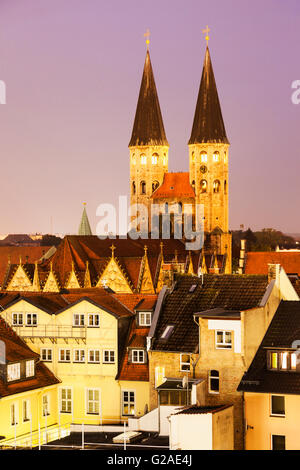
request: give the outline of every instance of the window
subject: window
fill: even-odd
[[[196,161],[195,153],[193,151],[191,155],[192,163],[195,163]]]
[[[133,391],[122,391],[122,415],[134,415],[135,413],[135,392]]]
[[[85,324],[84,314],[73,314],[73,326],[77,327],[84,326]]]
[[[225,331],[220,330],[216,331],[216,337],[215,339],[216,343],[216,348],[219,349],[231,349],[232,347],[232,332],[230,331]]]
[[[213,161],[215,162],[219,162],[219,152],[215,151],[217,152],[214,152],[213,157]]]
[[[159,393],[160,397],[160,405],[169,406],[180,405],[185,406],[191,403],[191,391],[186,389],[187,390],[163,390]]]
[[[9,364],[7,367],[7,381],[12,381],[20,379],[20,363],[16,363],[14,364]]]
[[[153,165],[157,165],[159,156],[156,152],[155,154],[152,155],[152,163]]]
[[[166,166],[167,164],[167,159],[166,154],[164,154],[163,161],[163,165]]]
[[[205,180],[201,180],[200,183],[200,193],[206,193],[207,191],[207,181]]]
[[[174,325],[167,325],[161,336],[161,339],[168,339],[172,332],[174,328]]]
[[[72,411],[72,389],[70,388],[62,388],[60,391],[60,409],[61,413],[71,413]]]
[[[159,186],[159,182],[157,181],[153,181],[152,186],[152,192],[154,192]]]
[[[227,163],[227,154],[225,150],[224,155],[224,163]]]
[[[88,362],[93,363],[100,363],[100,350],[95,349],[93,350],[89,350],[88,361]]]
[[[30,361],[26,361],[26,377],[30,377],[34,376],[35,372],[34,367],[34,360],[28,360]]]
[[[151,324],[152,315],[151,312],[139,312],[139,325],[142,326],[150,326]]]
[[[215,193],[219,193],[220,189],[220,182],[219,180],[215,180],[213,183],[213,192]]]
[[[201,152],[200,157],[201,155],[200,159],[201,157],[201,162],[206,162],[208,161],[208,157],[206,152]]]
[[[12,313],[12,325],[15,326],[23,326],[23,313]]]
[[[132,364],[133,363],[145,363],[145,351],[140,349],[133,349],[131,353]]]
[[[114,363],[115,361],[115,351],[113,350],[104,350],[103,353],[103,363]]]
[[[132,193],[133,195],[136,194],[136,185],[134,181],[133,180],[132,187]]]
[[[88,327],[99,327],[100,323],[100,315],[98,314],[91,313],[89,314],[88,315]]]
[[[146,185],[145,181],[141,181],[140,186],[140,190],[141,194],[146,194]]]
[[[59,362],[70,362],[70,349],[60,349],[59,352]]]
[[[24,400],[23,403],[23,422],[26,422],[30,420],[30,401],[28,400]]]
[[[134,153],[132,156],[132,164],[135,165],[136,163],[136,158]]]
[[[147,156],[144,154],[142,154],[140,158],[141,164],[147,164]]]
[[[183,371],[190,371],[190,359],[191,359],[189,354],[180,354],[180,370]]]
[[[43,394],[42,401],[42,412],[43,416],[49,416],[50,414],[50,398],[48,394],[44,395]]]
[[[209,393],[219,393],[219,372],[216,370],[210,370],[209,373]]]
[[[85,350],[83,349],[75,349],[73,353],[73,361],[76,362],[85,362]]]
[[[100,393],[99,389],[89,389],[88,388],[86,398],[87,396],[86,413],[89,414],[94,414],[99,415],[100,411]]]
[[[35,313],[27,313],[26,316],[26,326],[30,326],[33,327],[37,326],[37,314]]]
[[[271,395],[271,416],[285,416],[285,400],[284,396]]]
[[[42,349],[41,350],[41,360],[47,362],[51,362],[52,360],[52,349],[44,348]]]
[[[285,450],[286,446],[285,445],[285,436],[281,435],[272,435],[272,450]]]
[[[297,354],[299,353],[293,353],[288,351],[278,352],[273,351],[269,351],[267,352],[268,358],[268,368],[272,370],[292,371],[296,371],[297,369]]]
[[[11,409],[10,407],[11,413],[11,425],[13,426],[18,424],[19,420],[19,414],[18,405],[17,403],[13,403],[12,405],[11,403]]]

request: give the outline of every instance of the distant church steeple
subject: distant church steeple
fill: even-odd
[[[169,145],[167,140],[162,117],[149,51],[149,39],[146,40],[147,50],[140,90],[137,105],[132,133],[129,145],[130,155],[130,185],[131,205],[136,204],[143,204],[147,206],[150,211],[152,193],[162,184],[165,172],[168,172],[168,153]],[[149,32],[145,36],[149,37]]]
[[[86,203],[84,203],[84,207],[83,211],[79,228],[78,233],[78,235],[84,235],[82,236],[88,235],[92,235],[92,232],[88,218],[86,210]]]
[[[215,79],[208,46],[207,45],[205,56],[201,80],[192,129],[191,136],[188,144],[217,143],[229,144],[227,137],[222,115]]]

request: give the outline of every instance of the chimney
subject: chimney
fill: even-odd
[[[268,283],[272,282],[270,281],[273,280],[279,280],[279,277],[281,266],[280,264],[273,264],[269,263],[268,266]]]

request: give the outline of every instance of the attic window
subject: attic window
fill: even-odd
[[[292,371],[296,371],[297,365],[297,354],[295,353],[287,352],[267,351],[268,357],[268,368],[272,370]]]
[[[197,287],[197,284],[194,284],[190,287],[189,292],[189,293],[193,293]]]
[[[161,339],[168,339],[170,336],[174,328],[174,325],[167,325],[162,335],[161,334]]]
[[[14,363],[16,364],[11,364],[7,366],[7,381],[12,381],[20,379],[20,363]]]

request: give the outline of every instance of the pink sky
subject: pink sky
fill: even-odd
[[[235,230],[242,224],[253,229],[272,227],[288,232],[300,232],[299,204],[300,144],[300,105],[293,105],[291,83],[300,78],[299,44],[300,40],[300,1],[251,0],[188,0],[150,0],[102,0],[0,0],[0,79],[5,81],[7,88],[7,105],[0,105],[0,154],[2,162],[2,207],[0,233],[50,232],[52,218],[54,233],[77,233],[82,211],[82,202],[87,202],[87,211],[94,231],[97,223],[96,207],[103,202],[116,204],[118,196],[129,193],[129,153],[128,149],[146,50],[143,34],[148,27],[151,32],[150,51],[167,137],[170,144],[169,171],[188,171],[188,140],[190,136],[205,50],[205,42],[201,31],[208,24],[211,28],[209,45],[227,133],[230,141],[230,227]]]

